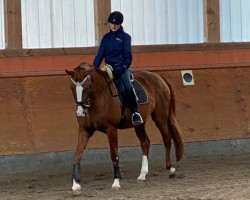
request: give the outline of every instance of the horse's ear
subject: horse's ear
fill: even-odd
[[[71,76],[74,76],[75,72],[70,70],[65,70],[66,73]]]

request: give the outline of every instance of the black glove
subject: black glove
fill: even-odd
[[[117,78],[121,76],[122,74],[126,72],[127,68],[125,65],[122,65],[122,67],[121,65],[119,69],[118,67],[118,70],[114,72],[115,77],[117,77]]]
[[[121,66],[116,70],[113,71],[113,74],[115,79],[119,79],[121,75],[123,75],[128,69],[128,67],[124,65]]]
[[[122,71],[121,75],[128,69],[126,65],[123,65],[122,67]]]

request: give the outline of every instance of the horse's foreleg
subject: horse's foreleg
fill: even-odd
[[[145,124],[143,124],[140,126],[135,128],[136,134],[140,141],[143,154],[142,159],[142,163],[140,175],[139,174],[138,180],[146,180],[146,176],[148,172],[148,158],[150,143],[150,141],[146,133],[145,128]]]
[[[112,185],[112,189],[117,189],[121,188],[120,185],[121,174],[121,170],[119,165],[118,148],[118,141],[117,130],[114,128],[110,128],[106,130],[106,134],[107,133],[110,146],[110,153],[111,159],[113,163],[114,171],[114,183]]]
[[[79,127],[78,134],[78,142],[77,147],[75,151],[74,160],[73,169],[72,178],[73,184],[72,188],[73,192],[80,191],[81,189],[81,187],[79,183],[81,179],[80,176],[80,163],[84,149],[86,148],[89,138],[93,133],[91,133],[87,131],[80,128]]]

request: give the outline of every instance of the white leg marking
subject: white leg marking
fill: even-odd
[[[171,167],[169,170],[169,175],[173,175],[175,172],[176,171],[175,168]]]
[[[79,183],[77,183],[73,178],[73,182],[72,191],[74,192],[82,190],[81,189],[81,187]]]
[[[120,189],[121,187],[120,186],[119,179],[114,179],[114,183],[112,185],[112,189]]]
[[[146,180],[146,176],[148,172],[148,159],[146,155],[143,155],[142,160],[141,172],[138,178],[138,180]]]

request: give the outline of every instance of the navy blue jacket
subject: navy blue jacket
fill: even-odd
[[[122,27],[120,27],[117,31],[113,32],[111,31],[105,34],[102,39],[98,52],[94,60],[93,65],[97,67],[100,67],[101,62],[105,57],[105,62],[113,67],[113,71],[114,75],[121,75],[124,71],[130,67],[132,61],[131,42],[131,36],[125,32],[124,32]]]

